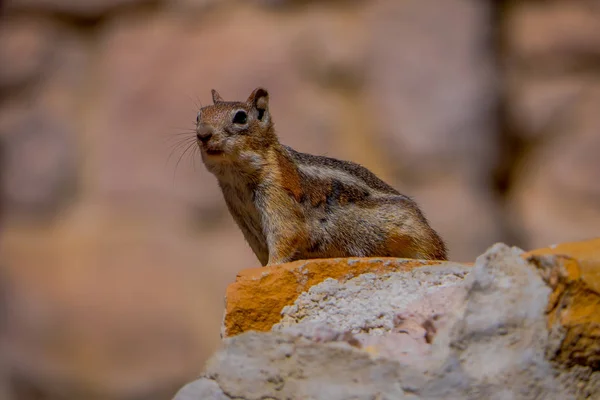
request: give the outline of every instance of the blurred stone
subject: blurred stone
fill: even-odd
[[[178,11],[186,14],[191,17],[197,17],[199,13],[206,12],[210,10],[210,9],[219,5],[222,5],[228,1],[224,0],[171,0],[166,2],[165,6],[172,10]]]
[[[425,182],[429,177],[454,171],[481,181],[489,179],[490,170],[494,167],[497,155],[497,136],[494,109],[497,99],[493,53],[489,45],[492,33],[490,3],[470,0],[453,0],[441,2],[433,0],[413,0],[405,1],[381,0],[372,7],[368,16],[370,37],[368,57],[370,68],[366,90],[372,107],[365,114],[380,137],[376,139],[388,153],[387,161],[395,166],[397,175],[410,175],[412,179]]]
[[[83,18],[97,18],[109,12],[114,11],[120,7],[129,6],[137,4],[150,3],[152,0],[87,0],[83,1],[79,0],[4,0],[6,8],[10,10],[31,11],[31,12],[40,11],[45,11],[61,13]]]
[[[522,164],[515,174],[518,178],[511,197],[512,220],[525,234],[528,246],[539,247],[563,241],[581,240],[586,238],[600,236],[600,162],[598,156],[600,149],[600,116],[597,112],[600,106],[600,87],[596,87],[595,96],[589,95],[574,105],[572,111],[562,124],[556,127],[553,137],[537,149],[533,151],[527,162]]]
[[[529,140],[555,135],[557,130],[571,130],[564,124],[571,120],[571,115],[578,103],[588,95],[591,88],[595,86],[599,75],[596,61],[600,55],[600,8],[586,1],[544,3],[528,2],[516,3],[508,9],[503,31],[506,37],[505,52],[507,95],[507,104],[511,126],[516,128],[515,133]]]
[[[508,9],[505,27],[506,47],[507,106],[510,126],[516,128],[513,133],[525,139],[526,143],[535,145],[516,149],[519,163],[514,166],[512,185],[509,198],[510,217],[515,230],[520,232],[527,246],[544,246],[561,241],[579,240],[600,235],[600,166],[598,162],[600,119],[598,112],[600,105],[600,73],[597,62],[600,52],[600,8],[591,1],[541,3],[531,2],[516,3]]]
[[[4,139],[0,138],[0,188],[4,188],[4,183],[6,167],[6,152]],[[6,213],[5,202],[5,197],[2,190],[0,190],[0,230],[2,230],[4,223]]]
[[[580,69],[584,67],[597,65],[596,61],[600,55],[600,7],[592,2],[583,0],[573,1],[539,2],[517,2],[508,9],[507,17],[503,28],[506,33],[506,44],[508,51],[508,60],[513,64],[542,71],[558,71],[568,69]]]
[[[79,135],[83,101],[77,97],[85,87],[84,83],[87,76],[88,54],[82,40],[57,24],[51,28],[51,47],[37,76],[30,78],[23,89],[7,92],[6,100],[0,110],[0,141],[4,141],[7,175],[1,189],[11,216],[33,222],[37,218],[43,221],[55,216],[74,200],[79,184],[80,170]],[[36,20],[23,19],[34,25]],[[42,23],[42,27],[51,25]]]
[[[313,13],[307,17],[306,27],[298,36],[294,45],[294,60],[302,73],[310,80],[325,88],[344,92],[362,90],[368,65],[367,52],[367,41],[368,37],[365,33],[364,16],[354,8],[334,13],[329,12]]]
[[[366,106],[363,116],[368,119],[372,143],[382,149],[382,163],[389,168],[398,189],[418,202],[433,225],[448,242],[451,260],[469,260],[485,249],[489,243],[505,239],[498,206],[491,192],[490,178],[499,160],[499,140],[495,110],[498,98],[494,55],[489,45],[492,39],[490,3],[465,0],[453,0],[446,2],[414,0],[404,1],[381,0],[375,3],[367,13],[369,66],[365,88]]]
[[[527,140],[543,140],[543,136],[551,136],[557,126],[561,126],[567,120],[579,98],[585,95],[586,90],[591,80],[575,76],[539,77],[535,74],[508,72],[506,94],[507,98],[506,102],[509,120],[515,134]]]
[[[190,235],[174,222],[148,218],[142,219],[129,215],[83,210],[80,215],[72,211],[70,217],[49,229],[11,226],[8,234],[3,235],[2,249],[7,293],[6,302],[8,313],[4,330],[0,336],[0,353],[6,360],[11,379],[22,393],[37,393],[44,399],[95,399],[112,400],[135,399],[162,400],[173,395],[177,387],[195,376],[209,352],[216,347],[219,339],[218,327],[222,318],[222,298],[226,283],[233,278],[218,258],[227,253],[236,265],[247,264],[250,255],[238,250],[232,251],[230,230],[223,229],[202,237]]]
[[[267,7],[278,8],[297,6],[303,7],[308,6],[319,6],[325,3],[332,3],[336,5],[344,5],[356,3],[361,3],[363,0],[253,0],[253,2],[259,5]]]
[[[0,138],[3,142],[5,160],[4,165],[4,179],[1,186],[2,190],[0,194],[11,217],[20,216],[31,220],[51,216],[67,205],[72,198],[77,184],[77,153],[73,135],[73,128],[63,120],[58,120],[53,116],[41,110],[29,113],[23,112],[5,124],[0,124]]]
[[[47,21],[39,18],[16,18],[4,17],[0,24],[0,88],[6,89],[23,85],[40,74],[48,64],[50,57],[54,53],[55,39],[55,32]]]

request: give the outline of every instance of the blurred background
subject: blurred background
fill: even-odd
[[[497,240],[527,249],[600,235],[600,2],[596,0],[528,1],[452,0],[293,1],[173,0],[4,0],[0,2],[0,140],[1,205],[0,290],[0,399],[167,399],[202,371],[205,360],[218,347],[225,289],[240,269],[260,266],[227,211],[215,181],[190,150],[176,163],[186,149],[180,141],[190,136],[198,107],[210,103],[210,89],[216,88],[226,100],[244,100],[257,85],[269,89],[272,114],[282,141],[298,150],[360,162],[418,201],[435,229],[448,241],[452,260],[471,261]]]

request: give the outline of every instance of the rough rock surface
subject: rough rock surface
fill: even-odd
[[[560,351],[565,331],[548,329],[548,306],[552,300],[555,273],[568,269],[567,261],[579,262],[565,255],[549,255],[543,251],[533,254],[498,243],[478,258],[470,273],[459,267],[427,267],[413,271],[361,276],[341,284],[325,281],[299,297],[295,304],[284,311],[284,320],[270,333],[248,332],[225,339],[224,348],[210,359],[202,378],[183,387],[174,399],[181,400],[202,399],[209,395],[217,399],[304,399],[446,399],[450,398],[473,399],[553,399],[594,398],[599,392],[600,372],[596,366],[574,360],[570,363],[561,362]],[[427,314],[420,320],[428,351],[422,351],[419,357],[401,357],[398,352],[407,344],[401,338],[410,334],[403,326],[412,314],[413,322],[420,321],[411,313],[402,313],[394,322],[389,308],[403,287],[406,291],[406,300],[399,300],[398,309],[409,309],[419,295],[421,304],[441,293],[443,286],[456,288],[457,294],[436,318]],[[383,323],[373,325],[360,306],[370,301],[374,319],[383,314]],[[426,279],[425,285],[410,284],[407,275]],[[342,314],[346,315],[343,321],[336,319]],[[348,301],[354,295],[356,302]],[[435,274],[440,281],[435,284]]]
[[[471,269],[458,264],[449,263],[434,267],[423,267],[407,272],[399,272],[380,275],[369,273],[363,274],[344,283],[329,278],[322,283],[312,287],[295,301],[294,305],[285,307],[282,311],[283,321],[277,326],[281,327],[302,322],[319,322],[339,329],[370,333],[391,330],[394,314],[400,310],[420,312],[412,306],[416,304],[423,307],[419,301],[425,296],[432,297],[429,307],[431,311],[451,309],[454,302],[452,296],[457,286]],[[379,322],[375,323],[372,319],[374,315],[378,316]]]
[[[440,265],[441,261],[431,261],[389,258],[347,258],[345,259],[324,259],[302,260],[282,265],[244,270],[239,273],[235,283],[228,286],[226,296],[226,307],[222,333],[223,337],[232,336],[249,330],[268,331],[280,320],[280,313],[283,307],[292,304],[301,293],[307,291],[313,286],[327,279],[343,282],[367,272],[378,274],[394,271],[408,271],[414,268]]]

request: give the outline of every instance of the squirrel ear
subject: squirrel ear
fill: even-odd
[[[215,89],[213,89],[211,90],[213,102],[215,104],[218,102],[223,102],[224,100],[222,98]]]
[[[254,90],[248,98],[247,102],[256,108],[260,110],[267,110],[268,108],[269,95],[266,89],[259,87]]]

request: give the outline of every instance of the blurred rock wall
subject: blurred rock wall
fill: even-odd
[[[218,345],[224,289],[239,269],[259,265],[229,216],[214,180],[204,169],[189,142],[197,108],[210,100],[210,88],[218,89],[224,99],[244,99],[259,84],[270,89],[272,111],[282,141],[300,150],[361,162],[420,203],[433,226],[447,239],[452,260],[469,261],[497,240],[527,248],[600,235],[600,43],[600,2],[591,1],[378,0],[374,1],[88,0],[3,0],[0,27],[0,146],[3,150],[1,201],[5,206],[1,247],[5,313],[0,344],[14,398],[165,399],[201,370],[203,361]]]

